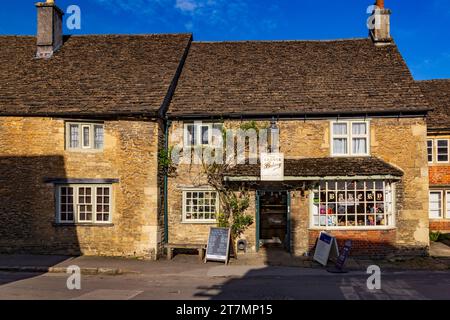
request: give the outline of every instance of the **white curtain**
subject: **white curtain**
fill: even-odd
[[[352,153],[355,154],[366,154],[367,152],[367,138],[365,137],[356,137],[352,139]],[[353,123],[352,126],[352,135],[357,136],[362,136],[366,135],[367,131],[366,123]]]
[[[333,124],[333,134],[336,135],[346,135],[347,133],[347,124],[345,123],[337,123]]]
[[[355,135],[365,135],[366,133],[366,124],[364,123],[353,123],[352,126],[352,133]]]
[[[347,151],[347,146],[348,142],[346,137],[339,137],[342,136],[346,136],[347,134],[347,123],[334,123],[333,126],[333,135],[336,136],[333,140],[333,153],[336,154],[347,154],[348,150]]]
[[[334,139],[333,140],[333,153],[336,154],[347,154],[347,139],[345,138],[336,138]]]
[[[366,154],[367,152],[367,147],[366,138],[354,138],[353,141],[353,154]]]

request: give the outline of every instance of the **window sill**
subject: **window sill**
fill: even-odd
[[[329,156],[337,158],[342,157],[340,158],[355,157],[371,157],[371,155],[369,154],[362,154],[358,155],[352,154],[332,154]]]
[[[81,153],[79,154],[87,153],[91,153],[96,154],[103,153],[104,149],[65,149],[66,152],[73,153]]]
[[[112,223],[66,223],[62,222],[64,223],[53,223],[52,225],[55,227],[80,227],[78,226],[87,227],[112,227],[115,225]]]
[[[308,230],[332,231],[341,231],[339,230],[346,231],[374,231],[393,230],[397,228],[393,226],[375,226],[371,227],[367,226],[354,226],[356,227],[348,226],[339,226],[335,227],[309,227]]]
[[[211,225],[216,225],[217,223],[217,221],[215,220],[213,221],[203,220],[201,221],[183,221],[180,223],[185,224],[198,224],[196,225],[200,224]]]

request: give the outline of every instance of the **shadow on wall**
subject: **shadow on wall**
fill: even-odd
[[[68,254],[80,254],[80,249],[75,227],[69,227],[55,226],[55,185],[43,182],[47,178],[66,178],[64,157],[56,155],[44,156],[18,157],[0,157],[0,253]]]

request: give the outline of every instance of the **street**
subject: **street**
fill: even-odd
[[[146,299],[166,299],[170,300],[201,299],[211,299],[216,300],[227,299],[238,300],[242,299],[263,300],[328,299],[363,300],[388,299],[399,300],[432,299],[450,299],[450,271],[401,271],[381,272],[381,290],[368,290],[366,283],[368,275],[361,271],[355,271],[345,274],[332,274],[320,269],[309,269],[282,267],[246,267],[213,265],[208,267],[186,268],[182,271],[176,268],[150,273],[114,275],[81,275],[81,290],[68,290],[66,284],[69,274],[59,273],[48,273],[0,272],[0,299],[88,299],[111,299],[115,300]]]

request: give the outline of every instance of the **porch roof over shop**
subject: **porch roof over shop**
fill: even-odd
[[[323,158],[285,159],[284,164],[284,172],[285,180],[311,180],[327,178],[339,179],[340,178],[389,178],[393,179],[403,176],[403,172],[397,168],[376,157],[325,157]],[[230,169],[225,176],[225,180],[234,180],[238,181],[251,180],[258,180],[260,176],[260,164],[244,164],[237,165]]]

